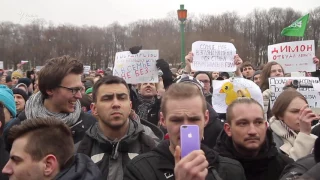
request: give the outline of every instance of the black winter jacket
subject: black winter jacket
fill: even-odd
[[[2,137],[0,137],[0,169],[2,172],[2,170],[8,161],[9,159],[9,153],[5,150],[5,146],[4,141]],[[0,180],[8,180],[9,178],[5,175],[0,172]]]
[[[311,154],[307,156],[297,160],[297,161],[287,166],[286,167],[282,173],[281,178],[280,180],[290,180],[302,178],[306,178],[311,179],[309,178],[316,180],[320,179],[320,172],[319,174],[320,167],[320,163],[317,164],[314,158],[314,154]]]
[[[237,152],[230,137],[229,138],[225,132],[226,131],[222,131],[218,139],[217,144],[214,149],[219,153],[219,155],[237,160],[241,163],[244,169],[246,176],[246,180],[278,180],[282,172],[286,165],[292,163],[293,161],[292,159],[278,152],[278,151],[274,144],[272,136],[272,131],[268,130],[265,144],[261,148],[259,154],[255,157],[245,157],[241,154]]]
[[[124,176],[124,180],[171,180],[175,179],[174,174],[174,158],[169,149],[169,141],[165,140],[156,148],[150,152],[140,155],[134,158],[127,166]],[[231,159],[222,157],[212,150],[204,145],[202,145],[201,148],[205,153],[207,160],[209,163],[208,176],[207,174],[206,180],[234,180],[236,176],[236,180],[245,180],[244,172],[239,162]]]
[[[100,171],[99,169],[92,161],[89,157],[83,154],[77,154],[67,163],[66,167],[63,167],[62,171],[53,179],[56,180],[102,180],[102,176]]]
[[[70,128],[72,132],[73,138],[75,144],[80,141],[81,141],[87,129],[97,122],[97,120],[91,115],[82,111],[81,112],[80,116],[77,122],[72,126]],[[7,142],[7,138],[10,128],[15,125],[19,124],[23,121],[27,119],[24,111],[22,112],[21,112],[17,118],[15,118],[8,122],[8,123],[5,127],[4,133],[3,133],[5,140],[6,148],[10,153],[11,147],[12,145]]]
[[[97,124],[91,127],[86,133],[83,139],[80,143],[77,152],[85,154],[90,157],[97,165],[101,171],[104,179],[112,179],[116,178],[122,180],[123,171],[122,170],[131,159],[135,156],[139,154],[148,152],[156,146],[155,142],[152,138],[145,134],[144,129],[142,125],[130,119],[130,126],[127,135],[119,141],[112,142],[102,135],[98,128]],[[117,174],[117,177],[114,175]]]

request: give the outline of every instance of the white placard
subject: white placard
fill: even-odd
[[[0,61],[0,69],[4,69],[3,65],[3,61]]]
[[[291,72],[291,77],[305,77],[305,72]]]
[[[313,62],[313,58],[315,55],[315,49],[314,40],[309,40],[305,41],[301,41],[289,42],[271,45],[268,46],[268,62],[275,61],[281,65],[284,69],[285,73],[288,73],[300,71],[312,72],[316,71],[316,66]]]
[[[36,72],[40,71],[44,66],[36,66]]]
[[[84,72],[83,73],[87,75],[90,74],[91,66],[84,65],[83,68],[84,66]]]
[[[204,71],[233,72],[237,69],[234,63],[234,57],[236,53],[236,49],[234,45],[232,43],[222,42],[197,41],[192,44],[193,59],[193,63],[191,65],[191,69],[197,71]]]
[[[272,92],[270,98],[270,108],[272,108],[278,96],[283,92],[283,88],[288,80],[296,80],[303,86],[297,89],[302,95],[304,95],[307,100],[310,107],[314,108],[318,108],[320,107],[320,103],[316,102],[320,100],[320,96],[318,92],[314,90],[313,85],[314,84],[319,84],[319,78],[315,77],[278,77],[274,78],[269,78],[269,88]]]
[[[121,52],[117,52],[115,58],[115,65],[113,69],[113,75],[120,77],[121,77],[128,83],[134,84],[139,83],[144,83],[148,82],[157,83],[159,82],[158,77],[158,70],[156,66],[156,62],[159,58],[159,51],[157,50],[139,50],[141,51],[137,54],[132,54],[128,51]]]
[[[216,80],[214,80],[212,84],[213,88],[212,101],[212,105],[216,112],[221,113],[226,113],[226,110],[228,106],[229,105],[235,100],[240,97],[249,97],[255,99],[263,108],[263,97],[260,89],[258,85],[256,85],[253,81],[245,79],[246,78],[230,78],[232,79],[227,79],[222,81]]]

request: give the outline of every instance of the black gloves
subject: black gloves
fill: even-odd
[[[130,48],[129,47],[129,51],[132,53],[130,54],[138,54],[139,52],[142,48],[142,46],[135,46]]]
[[[156,64],[157,68],[161,70],[163,73],[162,77],[165,90],[166,89],[173,83],[172,71],[171,73],[171,71],[168,63],[163,59],[158,59],[160,60],[157,60]]]

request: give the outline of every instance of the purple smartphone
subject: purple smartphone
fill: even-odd
[[[200,150],[200,143],[199,126],[197,125],[181,125],[180,128],[180,135],[181,153],[181,158],[185,157],[187,155],[193,151],[196,150]]]

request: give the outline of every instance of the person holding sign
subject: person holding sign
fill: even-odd
[[[270,128],[273,130],[274,140],[279,151],[284,153],[291,158],[295,160],[299,159],[311,153],[317,136],[311,134],[312,121],[319,119],[319,116],[312,112],[308,105],[306,98],[300,93],[293,88],[289,88],[281,93],[278,97],[272,109],[273,116],[269,121]]]

